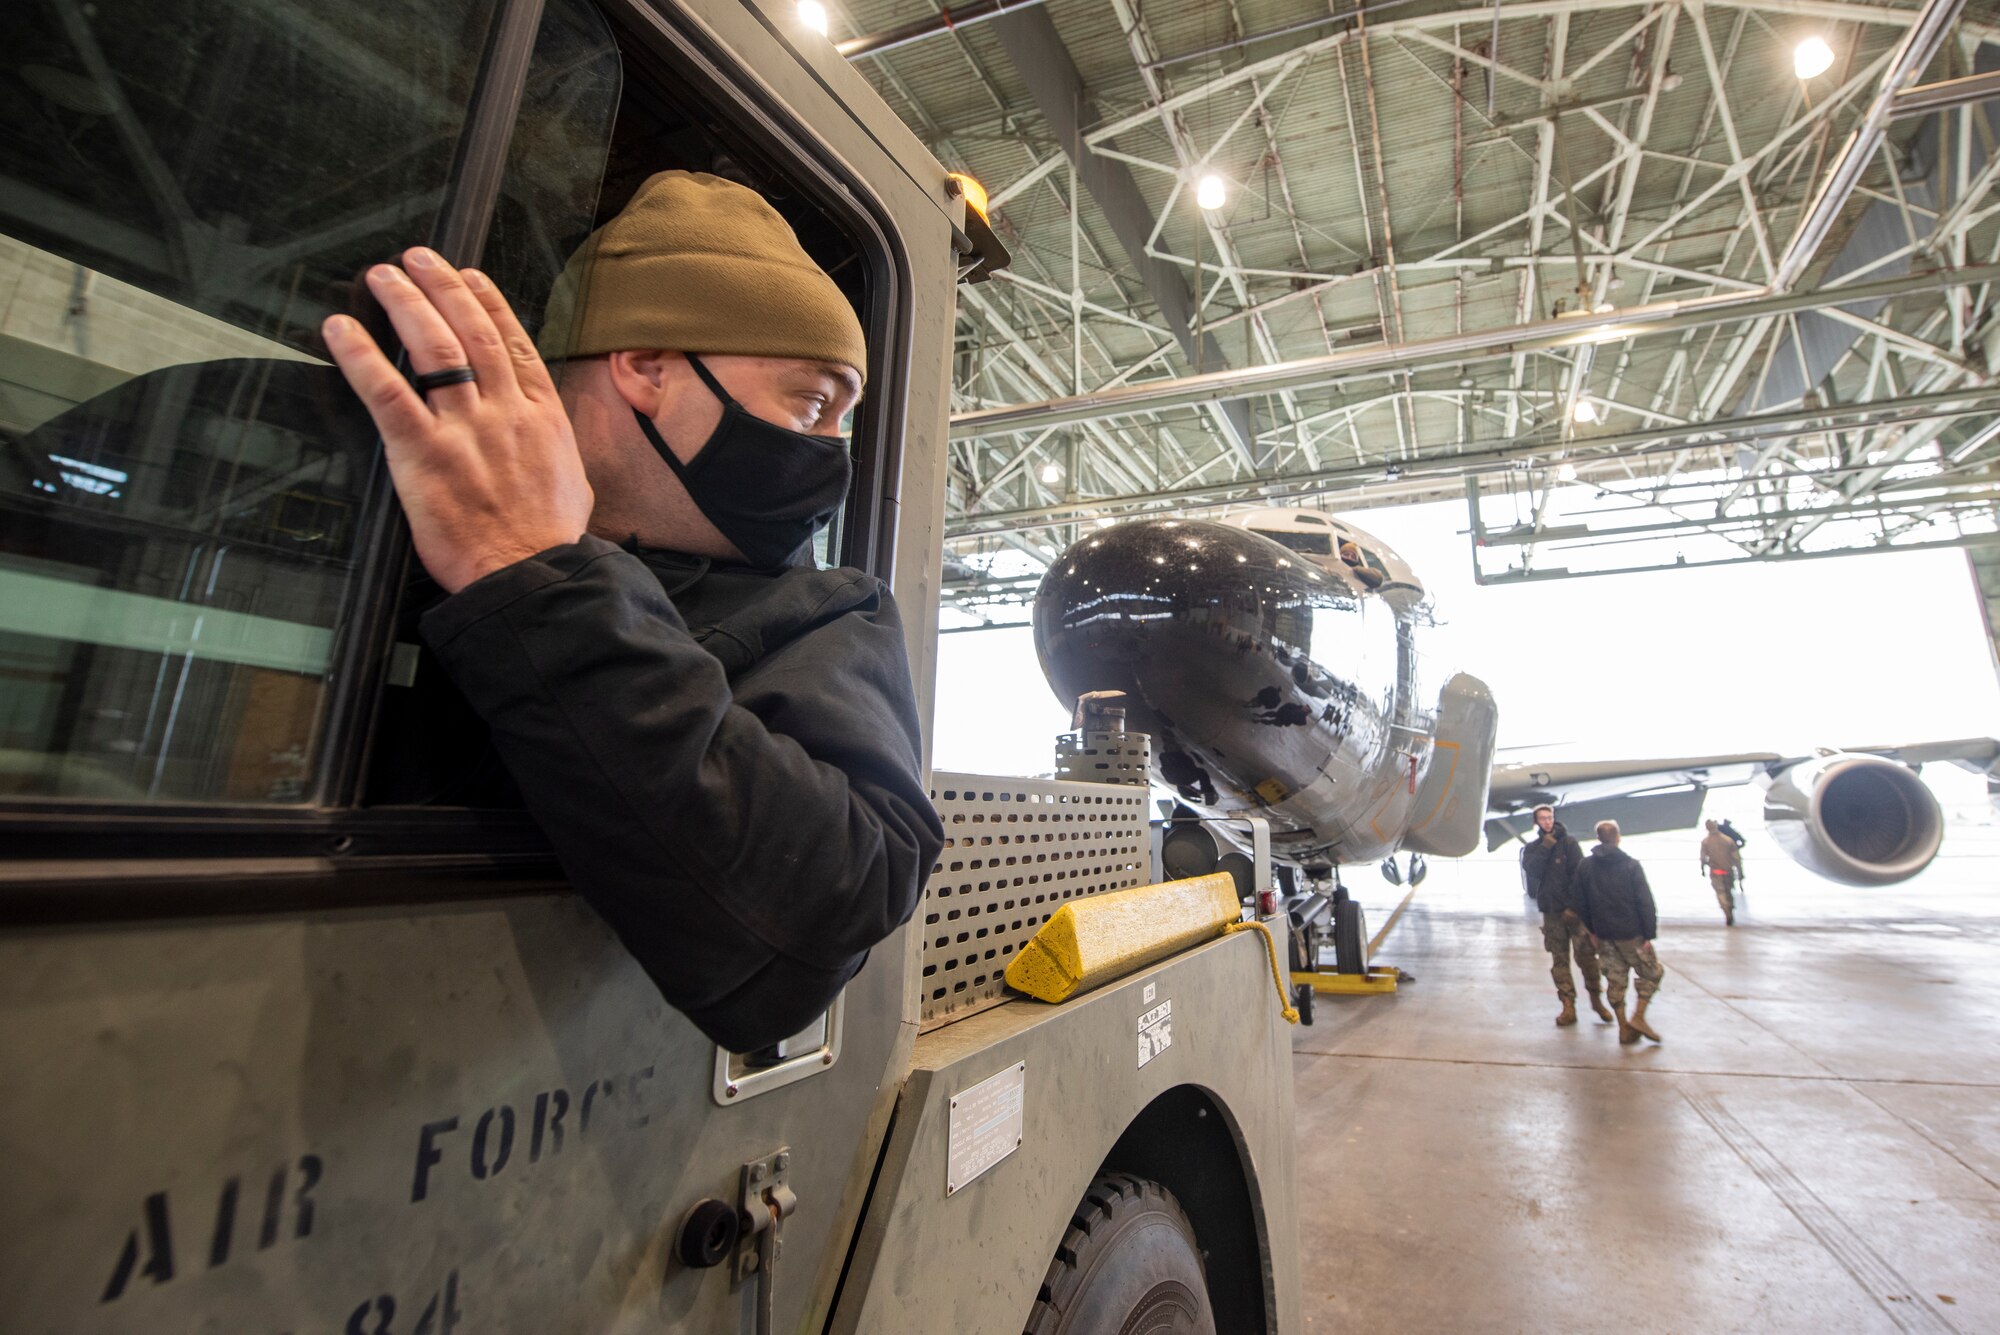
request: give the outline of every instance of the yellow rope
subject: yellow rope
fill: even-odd
[[[1223,929],[1225,934],[1254,929],[1262,932],[1266,945],[1273,979],[1280,1002],[1280,1013],[1288,1024],[1297,1024],[1301,1021],[1298,1011],[1291,1005],[1283,975],[1280,970],[1275,939],[1267,924],[1260,921],[1245,921],[1228,924]]]

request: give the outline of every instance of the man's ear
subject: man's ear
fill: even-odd
[[[607,363],[612,385],[625,402],[648,418],[659,417],[674,384],[674,364],[683,360],[681,353],[661,350],[616,351],[608,355]]]

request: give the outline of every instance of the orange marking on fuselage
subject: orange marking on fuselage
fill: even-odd
[[[1461,751],[1460,743],[1436,740],[1434,746],[1441,749],[1449,749],[1451,753],[1451,763],[1441,795],[1435,808],[1416,828],[1427,827],[1442,811],[1449,797]]]

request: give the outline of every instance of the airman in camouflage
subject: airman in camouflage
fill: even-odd
[[[1576,988],[1570,960],[1582,974],[1593,1010],[1605,1022],[1614,1018],[1601,999],[1601,977],[1595,948],[1579,914],[1574,896],[1574,877],[1583,857],[1578,841],[1556,820],[1552,806],[1537,806],[1534,814],[1539,836],[1522,848],[1521,865],[1525,893],[1534,898],[1542,914],[1544,946],[1552,958],[1551,973],[1562,1007],[1555,1024],[1565,1026],[1576,1024]]]
[[[1742,872],[1741,852],[1735,841],[1722,831],[1714,819],[1705,822],[1706,832],[1700,844],[1700,862],[1725,916],[1726,925],[1734,925],[1734,891]]]
[[[1659,1043],[1660,1037],[1646,1020],[1646,1010],[1665,974],[1652,945],[1657,932],[1656,909],[1642,865],[1619,848],[1620,832],[1617,822],[1606,820],[1595,826],[1599,843],[1577,872],[1576,883],[1581,916],[1595,938],[1611,1004],[1619,1024],[1620,1043],[1633,1044],[1642,1036]],[[1624,997],[1628,972],[1635,977],[1636,1004],[1629,1019],[1625,1014]]]

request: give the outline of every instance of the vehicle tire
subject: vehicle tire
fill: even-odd
[[[1342,974],[1365,974],[1367,970],[1365,923],[1361,906],[1351,900],[1336,902],[1334,913],[1334,935],[1336,971]]]
[[[1023,1335],[1214,1335],[1216,1327],[1207,1290],[1203,1263],[1190,1222],[1171,1193],[1156,1182],[1116,1172],[1097,1177],[1080,1202],[1046,1275]]]

